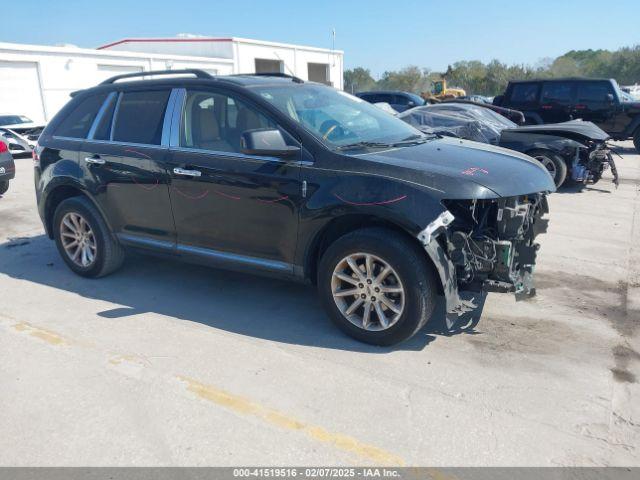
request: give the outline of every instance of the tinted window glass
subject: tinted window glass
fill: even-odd
[[[607,94],[613,94],[613,90],[611,86],[608,82],[584,82],[578,83],[577,92],[577,102],[607,102]]]
[[[93,138],[97,140],[110,140],[111,127],[116,104],[117,102],[117,96],[114,96],[110,99],[109,104],[102,117],[99,124],[95,130]]]
[[[550,82],[544,84],[542,91],[541,102],[546,103],[568,103],[571,101],[572,89],[572,84],[568,82]]]
[[[73,138],[86,138],[88,132],[100,108],[106,99],[107,93],[91,96],[81,101],[69,115],[59,124],[54,133],[54,135]]]
[[[166,91],[126,92],[122,95],[117,111],[113,135],[115,141],[155,145],[159,145],[161,141],[164,116],[170,92]]]
[[[511,95],[511,101],[514,103],[533,103],[537,101],[538,92],[539,84],[535,83],[517,83],[519,84],[514,84]]]
[[[224,152],[241,152],[240,141],[242,133],[248,130],[267,128],[277,128],[275,124],[260,112],[240,100],[225,95],[209,92],[188,91],[186,99],[181,132],[181,145],[185,147]]]

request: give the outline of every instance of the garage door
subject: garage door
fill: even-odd
[[[37,122],[44,121],[45,117],[40,89],[37,67],[36,62],[22,62],[0,61],[0,113],[6,113],[24,115]]]

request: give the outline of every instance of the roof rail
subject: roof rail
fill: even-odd
[[[170,70],[148,71],[137,72],[113,76],[102,82],[101,85],[112,84],[119,80],[129,78],[142,77],[146,76],[169,75],[192,74],[198,78],[211,79],[214,77],[203,70],[197,69],[182,69],[180,70]]]
[[[239,74],[236,75],[240,76],[268,76],[277,77],[290,78],[293,82],[298,83],[304,83],[304,81],[298,77],[281,72],[262,72],[258,73]]]

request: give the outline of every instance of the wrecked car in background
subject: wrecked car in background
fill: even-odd
[[[23,115],[7,114],[0,114],[0,128],[1,128],[11,133],[16,134],[27,141],[31,149],[34,148],[39,137],[45,127],[46,124],[34,122],[29,118]]]
[[[597,183],[606,169],[611,168],[614,183],[618,185],[618,177],[613,158],[606,142],[609,136],[592,122],[573,121],[556,124],[525,126],[519,126],[491,110],[469,104],[451,103],[441,103],[415,108],[402,113],[398,117],[426,133],[436,133],[496,145],[524,153],[540,161],[549,172],[557,186],[562,185],[568,177],[578,184]]]
[[[477,102],[465,99],[455,98],[457,99],[449,99],[440,103],[451,104],[466,104],[491,110],[510,120],[518,125],[523,125],[525,122],[525,115],[521,111],[486,103]]]
[[[24,137],[8,129],[0,127],[0,141],[6,143],[12,156],[16,157],[23,156],[30,156],[36,142],[31,142]]]

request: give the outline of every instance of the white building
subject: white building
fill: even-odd
[[[155,70],[198,68],[213,74],[223,75],[237,73],[272,72],[276,71],[297,76],[303,79],[323,82],[341,89],[343,85],[343,52],[339,51],[237,38],[221,38],[180,37],[160,39],[126,39],[94,49],[83,49],[69,46],[57,47],[0,43],[0,113],[24,114],[36,121],[48,121],[68,100],[71,92],[92,86],[116,74]]]

